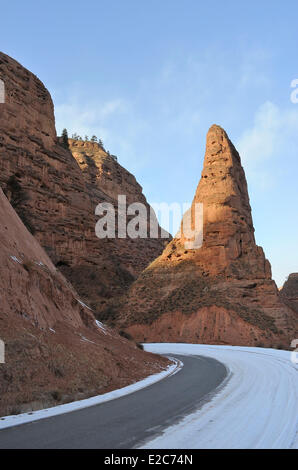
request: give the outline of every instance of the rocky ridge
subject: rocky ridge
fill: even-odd
[[[280,291],[280,294],[284,302],[290,307],[298,313],[298,273],[293,273],[288,276],[288,278]]]
[[[146,202],[142,189],[133,176],[97,145],[90,142],[80,142],[70,141],[70,150],[63,148],[56,135],[53,104],[50,94],[38,78],[4,53],[0,53],[0,78],[5,82],[6,102],[1,105],[0,120],[0,184],[11,203],[23,221],[49,255],[55,265],[73,285],[85,302],[90,304],[100,318],[112,318],[109,301],[122,295],[140,272],[162,252],[165,243],[163,239],[146,240],[140,239],[98,239],[95,234],[95,225],[98,219],[95,215],[95,208],[98,203],[106,201],[114,203],[118,191],[127,195],[127,201]]]
[[[246,180],[239,155],[224,130],[215,124],[208,132],[204,165],[200,181],[196,191],[191,210],[192,217],[195,211],[195,203],[203,203],[203,242],[200,249],[187,249],[187,240],[182,227],[182,236],[171,241],[160,256],[143,272],[132,286],[118,307],[121,322],[134,337],[143,341],[180,341],[206,343],[248,345],[278,345],[282,343],[288,347],[297,327],[293,310],[284,303],[271,276],[271,266],[262,249],[256,245]]]

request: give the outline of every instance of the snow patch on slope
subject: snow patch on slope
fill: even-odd
[[[88,308],[87,309],[92,311],[92,309],[87,305],[83,302],[81,300],[77,299],[77,300],[84,308]]]
[[[10,258],[14,261],[20,264],[22,264],[22,260],[21,262],[16,256],[10,255]]]
[[[99,320],[95,320],[96,324],[100,330],[101,329],[104,333],[105,334],[107,334],[107,332],[104,326]]]

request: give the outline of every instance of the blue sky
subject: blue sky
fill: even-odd
[[[298,142],[298,105],[291,102],[291,81],[298,77],[297,49],[298,41],[297,15],[298,5],[297,0],[270,0],[242,2],[232,0],[207,2],[198,0],[156,0],[62,1],[12,0],[1,4],[1,50],[14,58],[39,76],[53,95],[58,133],[66,126],[70,132],[100,136],[111,153],[118,155],[120,163],[135,174],[150,202],[186,202],[192,200],[202,169],[206,133],[213,122],[224,127],[240,152],[248,181],[257,242],[263,248],[272,265],[274,279],[280,286],[290,272],[298,272],[297,232],[298,228],[297,206]]]

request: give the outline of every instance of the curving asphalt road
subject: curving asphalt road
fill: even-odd
[[[212,358],[201,356],[182,356],[174,355],[183,362],[184,366],[179,372],[148,387],[123,397],[105,403],[69,413],[6,429],[0,431],[0,449],[7,449],[27,448],[32,449],[95,449],[129,449],[137,447],[159,435],[164,429],[180,421],[183,417],[199,408],[204,403],[210,399],[215,390],[227,376],[227,370],[223,364]]]

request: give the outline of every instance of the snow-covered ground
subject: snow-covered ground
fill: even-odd
[[[110,401],[135,392],[142,389],[178,372],[183,366],[182,362],[171,358],[172,362],[164,371],[150,376],[142,380],[128,386],[112,391],[108,393],[77,401],[53,407],[32,412],[8,416],[0,418],[0,430],[11,427],[55,416],[96,405]]]
[[[291,352],[270,349],[224,346],[193,345],[187,344],[146,344],[145,349],[151,352],[165,354],[198,355],[212,357],[225,364],[229,371],[229,376],[224,387],[219,388],[213,399],[196,412],[186,417],[179,423],[166,429],[162,435],[145,444],[142,448],[166,448],[170,449],[189,448],[231,448],[298,448],[297,422],[298,418],[298,366],[291,362]]]

